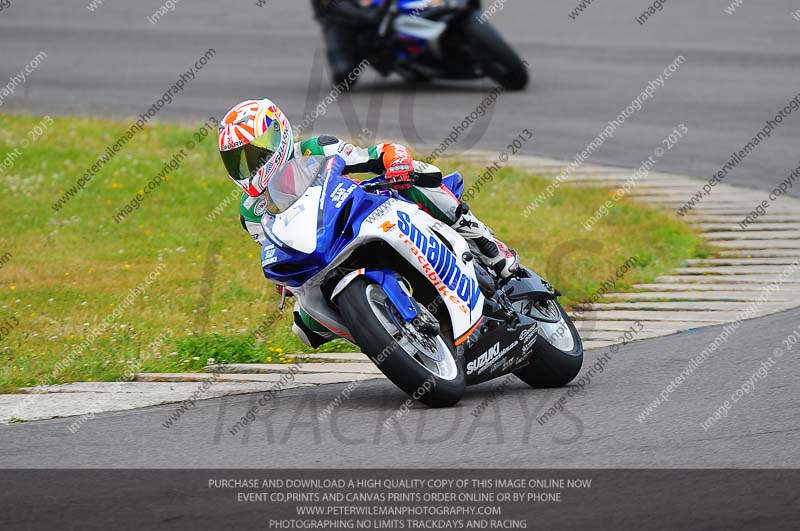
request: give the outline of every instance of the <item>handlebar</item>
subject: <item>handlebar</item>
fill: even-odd
[[[385,176],[381,176],[383,180],[373,183],[368,183],[361,186],[367,192],[373,192],[393,188],[399,184],[410,184],[412,185],[417,182],[421,177],[417,174],[413,172],[409,174],[409,181],[391,182],[385,179]]]

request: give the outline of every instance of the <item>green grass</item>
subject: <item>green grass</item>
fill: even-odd
[[[207,137],[146,201],[120,225],[111,219],[192,137],[195,127],[160,124],[146,127],[58,214],[50,207],[131,123],[57,117],[42,139],[23,149],[19,142],[41,118],[0,115],[0,163],[8,152],[19,147],[21,155],[10,169],[1,172],[0,218],[3,222],[0,255],[11,254],[0,270],[0,324],[15,318],[20,322],[0,344],[0,392],[13,392],[19,387],[48,382],[116,380],[130,373],[132,367],[149,371],[201,370],[211,357],[218,361],[285,362],[295,353],[310,352],[290,332],[290,311],[286,311],[255,344],[247,340],[248,332],[274,311],[279,297],[260,271],[259,250],[238,223],[238,201],[231,202],[225,213],[210,223],[205,217],[232,192],[232,183],[224,176],[213,137]],[[564,188],[526,220],[520,212],[550,181],[509,169],[503,171],[472,202],[473,209],[534,268],[564,292],[564,302],[571,307],[590,296],[630,255],[640,264],[618,284],[618,289],[649,280],[677,265],[683,259],[705,254],[701,241],[684,225],[668,215],[623,200],[588,234],[581,224],[608,196],[608,190]],[[86,350],[60,364],[114,309],[123,306],[124,312]],[[162,262],[165,270],[129,308],[123,302],[128,292],[143,281]],[[355,347],[341,340],[325,345],[321,351],[347,351]],[[469,182],[481,168],[460,167]],[[203,278],[208,264],[215,264],[214,282]],[[207,320],[198,309],[207,304]],[[206,259],[213,248],[216,260]]]

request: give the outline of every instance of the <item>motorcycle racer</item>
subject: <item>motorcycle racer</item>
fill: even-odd
[[[409,150],[402,145],[386,143],[368,147],[359,147],[327,134],[294,142],[291,124],[284,114],[270,99],[242,101],[227,112],[220,124],[218,145],[223,163],[230,177],[244,192],[240,205],[240,220],[243,227],[260,246],[267,240],[260,221],[267,212],[267,197],[265,191],[271,177],[295,156],[340,156],[345,162],[344,174],[366,173],[385,176],[402,197],[414,203],[438,220],[449,225],[467,240],[471,250],[479,261],[502,278],[510,277],[517,270],[519,262],[516,254],[494,237],[492,231],[472,213],[466,203],[462,202],[442,184],[442,172],[437,166],[413,159]],[[334,336],[299,308],[295,308],[294,332],[307,344],[315,348]],[[417,174],[417,180],[411,185],[411,173]]]

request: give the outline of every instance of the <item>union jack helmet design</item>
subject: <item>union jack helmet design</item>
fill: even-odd
[[[291,159],[294,150],[292,127],[282,111],[269,98],[260,100],[249,100],[239,103],[230,110],[221,121],[218,136],[218,144],[223,163],[230,177],[249,195],[253,197],[259,196],[264,192],[271,177]]]

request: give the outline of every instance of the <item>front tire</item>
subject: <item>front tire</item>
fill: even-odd
[[[389,380],[413,398],[431,407],[448,407],[457,403],[465,393],[466,383],[463,365],[455,355],[451,340],[440,330],[437,335],[426,338],[436,344],[438,353],[442,356],[442,362],[437,362],[421,353],[407,338],[405,329],[399,328],[391,315],[392,307],[381,287],[362,276],[352,281],[337,298],[339,309],[346,322],[355,342]]]
[[[515,51],[489,23],[482,23],[476,15],[470,15],[464,19],[462,30],[468,48],[488,76],[507,90],[517,91],[525,88],[529,81],[527,66]]]
[[[547,323],[539,322],[540,329],[538,338],[535,344],[531,363],[514,373],[517,377],[534,388],[548,388],[565,386],[576,377],[582,367],[583,357],[583,348],[581,340],[576,328],[562,306],[556,301],[551,301],[557,308],[561,317],[559,323]]]

